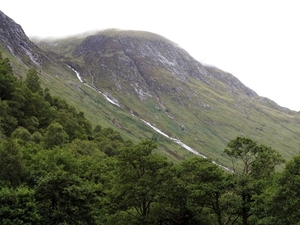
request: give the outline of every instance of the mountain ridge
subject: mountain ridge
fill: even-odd
[[[13,33],[21,29],[15,25],[13,20],[4,19],[13,25],[0,28],[0,35],[1,45],[8,50],[7,55],[13,54],[8,48],[21,49],[25,46],[40,58],[39,64],[34,63],[34,59],[30,58],[26,52],[18,51],[19,57],[27,67],[33,66],[39,69],[44,87],[51,87],[55,93],[66,97],[80,108],[95,122],[100,122],[106,125],[111,124],[123,134],[136,139],[143,138],[151,138],[158,140],[160,151],[179,159],[189,156],[181,149],[176,147],[146,128],[131,115],[136,115],[159,129],[170,137],[181,140],[202,154],[224,165],[228,165],[229,161],[224,157],[223,150],[229,140],[241,135],[247,136],[280,149],[285,158],[289,158],[296,153],[300,138],[300,119],[298,113],[278,105],[271,100],[258,96],[256,92],[246,86],[234,76],[215,67],[203,65],[192,57],[182,48],[168,39],[149,32],[108,30],[92,34],[53,40],[30,40],[23,37],[9,35],[5,29],[11,29]],[[108,105],[104,102],[105,96],[117,100],[122,107],[118,109]],[[83,82],[78,79],[74,71],[79,73]],[[100,98],[99,91],[104,95],[104,99]],[[21,41],[26,41],[25,45],[20,45]],[[15,39],[8,42],[8,37]],[[32,63],[27,62],[32,59]]]
[[[117,30],[112,29],[110,30],[106,30],[102,32],[100,31],[95,34],[87,36],[82,36],[84,40],[81,45],[76,47],[75,54],[76,58],[88,53],[81,52],[83,51],[79,48],[88,49],[86,42],[89,42],[89,44],[98,42],[95,40],[90,39],[99,39],[98,44],[105,39],[113,36],[118,33],[127,37],[135,37],[139,35],[147,39],[147,36],[142,34],[147,34],[151,35],[152,39],[161,40],[161,38],[172,44],[176,45],[176,44],[161,36],[148,32],[131,31]],[[243,84],[240,80],[229,73],[225,72],[214,66],[208,65],[203,65],[202,70],[206,74],[205,70],[218,71],[214,73],[216,74],[222,82],[227,82],[228,86],[239,88],[244,91],[247,95],[252,96],[258,96],[256,92],[251,89]],[[49,41],[46,45],[52,46],[55,45],[55,47],[60,45],[59,41],[65,39],[53,39]],[[40,47],[45,48],[45,42],[36,40],[36,42]],[[92,44],[91,52],[96,46]],[[276,104],[278,106],[275,108],[280,109],[281,107]],[[49,44],[52,42],[57,42],[54,44]],[[126,56],[129,56],[128,52]],[[178,45],[177,47],[181,49]],[[202,80],[205,82],[205,79]],[[282,109],[284,108],[286,107],[282,107]],[[109,34],[106,36],[104,35]],[[181,50],[185,51],[184,49]]]
[[[9,50],[11,54],[20,59],[21,58],[25,55],[27,59],[23,61],[26,64],[28,64],[32,66],[36,66],[40,67],[41,65],[41,60],[38,54],[34,53],[37,51],[39,52],[39,50],[36,45],[32,43],[25,33],[21,26],[18,24],[13,20],[7,16],[0,10],[0,21],[2,21],[0,24],[0,33],[3,35],[0,35],[1,42],[4,43],[3,47],[5,47]]]

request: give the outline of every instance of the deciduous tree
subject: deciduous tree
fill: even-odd
[[[280,154],[271,148],[264,145],[259,145],[254,141],[248,138],[242,137],[237,137],[237,138],[229,142],[226,149],[223,151],[232,159],[234,173],[232,177],[234,192],[239,198],[239,202],[240,206],[237,205],[236,210],[236,214],[240,216],[242,221],[242,225],[248,225],[249,219],[253,214],[253,207],[255,204],[253,197],[255,195],[259,195],[263,193],[264,189],[268,184],[268,182],[271,176],[275,171],[275,166],[283,162],[284,161]]]
[[[52,123],[47,127],[44,140],[45,148],[48,149],[54,148],[56,146],[62,146],[67,143],[68,143],[69,139],[68,134],[64,131],[63,126],[62,126],[58,123]]]
[[[25,83],[28,88],[34,93],[38,93],[42,95],[42,90],[40,80],[37,72],[36,69],[32,68],[30,69],[29,69],[26,75],[26,78]]]
[[[11,139],[4,140],[0,145],[0,180],[3,186],[4,185],[9,186],[16,187],[22,183],[24,181],[25,177],[25,163],[23,159],[22,148],[17,142],[17,141],[10,138]]]
[[[160,195],[162,191],[163,184],[168,179],[166,171],[170,165],[165,158],[157,154],[152,153],[156,146],[154,142],[149,140],[145,140],[135,145],[122,149],[117,157],[115,186],[112,195],[115,207],[116,213],[125,216],[121,213],[126,211],[126,214],[131,221],[131,224],[152,224],[156,219],[156,215],[151,214],[154,205],[159,202]]]
[[[300,155],[293,157],[293,159],[287,163],[285,168],[279,176],[279,178],[272,189],[272,191],[269,195],[265,207],[268,207],[268,212],[270,224],[300,224],[300,207],[299,209],[300,201]]]
[[[11,188],[5,187],[0,188],[0,223],[4,225],[27,224],[40,224],[41,217],[38,213],[37,206],[34,195],[35,194],[34,190],[30,189],[26,187]]]
[[[3,59],[2,60],[2,56],[0,59],[0,99],[5,100],[9,100],[11,97],[16,87],[17,81],[16,77],[14,77],[13,73],[12,68],[8,59],[7,58]]]

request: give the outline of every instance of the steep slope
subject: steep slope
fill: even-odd
[[[40,67],[42,62],[42,54],[38,47],[30,41],[19,24],[15,23],[12,19],[7,16],[0,10],[0,22],[1,20],[0,27],[0,42],[2,42],[4,47],[14,56],[20,60],[24,63],[31,66],[36,66]]]
[[[144,122],[128,113],[122,109],[117,109],[102,95],[80,82],[72,69],[66,63],[69,59],[54,52],[47,52],[41,49],[28,38],[20,25],[16,24],[13,20],[1,12],[0,29],[0,52],[2,56],[8,58],[12,66],[15,75],[23,80],[29,68],[35,67],[40,75],[41,81],[44,88],[49,88],[52,94],[61,97],[71,105],[75,106],[78,110],[83,112],[93,122],[93,126],[100,125],[103,127],[109,127],[114,126],[124,137],[136,142],[142,139],[147,138],[155,137],[156,133],[153,129],[147,126]],[[175,160],[181,159],[173,152],[180,152],[183,156],[182,152],[186,152],[180,146],[164,137],[160,137],[159,152]],[[77,38],[70,40],[65,40],[66,43],[74,45],[79,39]],[[77,61],[72,58],[72,64]],[[130,129],[132,125],[137,129]],[[123,128],[120,121],[122,121]]]
[[[64,62],[68,64],[80,74],[84,82],[99,91],[108,95],[127,111],[152,124],[170,137],[178,138],[203,154],[221,163],[228,164],[223,154],[223,150],[228,141],[239,135],[245,135],[265,144],[270,145],[281,152],[285,158],[289,158],[298,151],[300,132],[300,122],[299,115],[295,112],[279,106],[275,102],[259,96],[252,90],[240,82],[236,77],[217,68],[202,65],[193,58],[184,50],[174,43],[160,36],[148,32],[107,30],[82,38],[39,42],[39,46],[46,50],[55,52],[65,57]],[[122,120],[119,124],[126,123]]]
[[[84,112],[95,124],[106,126],[113,126],[121,132],[124,136],[136,141],[145,138],[152,138],[157,141],[161,153],[165,154],[177,161],[193,153],[186,151],[187,147],[215,160],[219,164],[230,166],[229,160],[224,156],[223,151],[228,141],[239,135],[243,135],[275,148],[287,159],[298,153],[298,147],[300,143],[300,119],[298,113],[279,106],[275,102],[259,96],[252,90],[240,82],[236,77],[217,68],[203,65],[190,56],[185,50],[166,38],[147,32],[111,30],[99,32],[92,35],[80,36],[57,40],[30,41],[20,26],[1,12],[0,36],[0,50],[10,59],[17,74],[24,75],[29,67],[36,67],[40,73],[44,87],[49,87],[55,95],[63,96],[69,103],[77,106],[79,110]]]

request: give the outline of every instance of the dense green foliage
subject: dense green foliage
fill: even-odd
[[[281,156],[273,149],[243,137],[239,137],[229,143],[225,152],[234,162],[233,172],[226,171],[209,160],[198,157],[191,157],[177,164],[173,163],[163,156],[153,152],[157,144],[149,140],[144,140],[136,144],[122,138],[120,134],[112,129],[92,125],[83,114],[60,98],[51,96],[48,89],[43,90],[39,83],[38,74],[34,69],[30,69],[24,82],[16,79],[13,75],[9,62],[5,59],[0,58],[0,195],[0,224],[155,224],[202,224],[206,225],[217,224],[241,224],[245,225],[256,224],[297,224],[299,220],[299,186],[300,156],[296,156],[281,173],[275,173],[275,166],[283,162]]]

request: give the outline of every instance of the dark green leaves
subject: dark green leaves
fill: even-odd
[[[34,93],[38,93],[42,94],[42,90],[40,80],[37,71],[34,69],[29,69],[27,73],[27,74],[25,82],[26,86]]]
[[[280,154],[271,148],[264,145],[259,145],[254,141],[248,138],[242,137],[237,137],[237,138],[229,142],[226,149],[224,151],[232,160],[234,172],[237,173],[241,173],[250,175],[254,177],[269,176],[273,171],[274,173],[275,166],[280,164],[284,162],[284,161]]]
[[[236,208],[234,214],[240,217],[243,225],[247,225],[252,218],[256,217],[254,212],[258,205],[254,200],[254,196],[259,199],[259,198],[271,183],[273,175],[275,171],[275,166],[278,165],[284,161],[280,154],[271,148],[264,145],[259,145],[251,139],[242,137],[237,137],[237,138],[229,142],[226,149],[224,151],[232,160],[234,173],[231,177],[233,192],[237,197],[240,206]]]
[[[169,179],[168,174],[169,163],[163,157],[156,154],[152,154],[152,151],[156,148],[156,144],[150,140],[145,140],[131,147],[127,147],[121,150],[117,158],[115,186],[112,193],[114,197],[111,199],[116,199],[117,203],[116,210],[120,212],[124,211],[130,214],[136,222],[138,224],[147,224],[154,220],[155,216],[151,212],[154,205],[158,203],[162,193],[163,184]]]
[[[26,187],[19,187],[15,189],[13,188],[2,187],[0,190],[0,223],[4,225],[27,224],[25,225],[34,224],[40,224],[40,220],[41,218],[38,212],[37,208],[38,206],[34,196],[35,194],[34,190],[30,189]]]
[[[3,185],[15,187],[19,185],[21,185],[25,178],[25,168],[23,156],[22,151],[22,147],[18,144],[16,140],[10,139],[9,139],[0,143],[0,181]]]
[[[2,59],[1,57],[0,62],[0,99],[5,100],[9,100],[11,97],[16,87],[17,80],[16,77],[14,77],[13,73],[12,68],[8,59]]]

